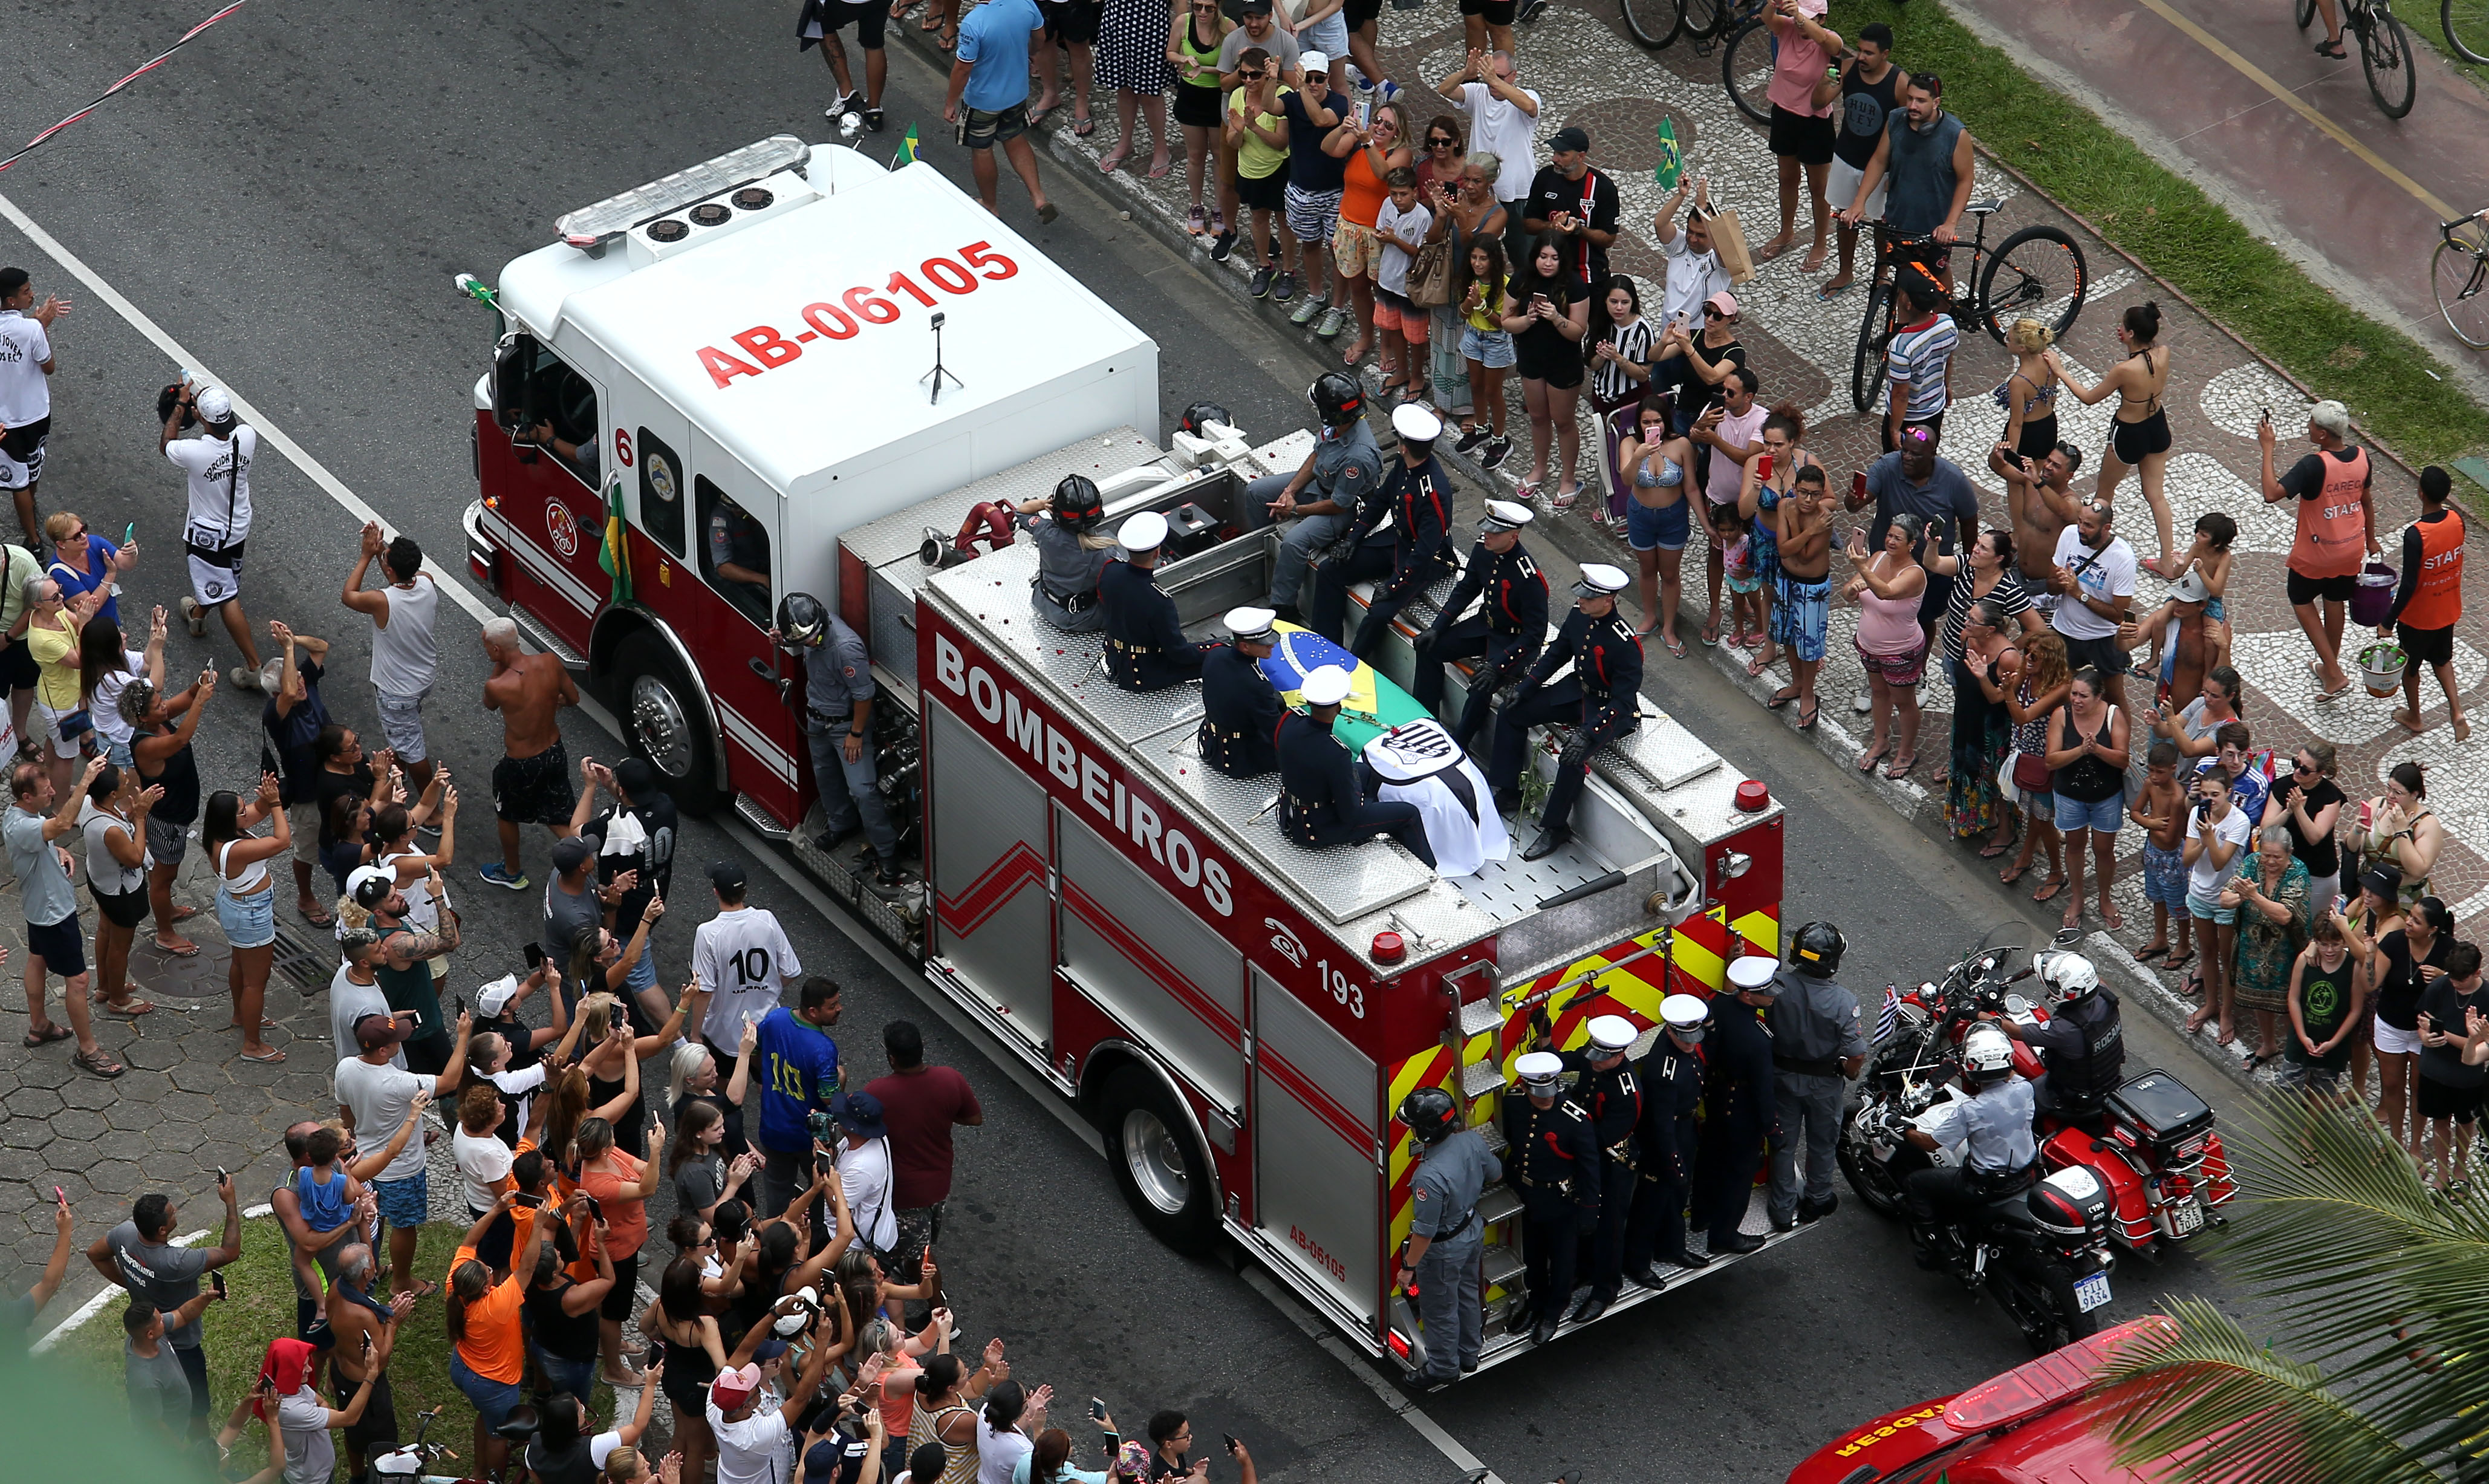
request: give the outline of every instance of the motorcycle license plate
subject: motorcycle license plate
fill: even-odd
[[[2110,1283],[2105,1273],[2093,1273],[2076,1280],[2074,1286],[2074,1292],[2080,1311],[2088,1313],[2108,1303],[2111,1298]]]
[[[2172,1232],[2179,1237],[2190,1236],[2200,1230],[2204,1221],[2203,1210],[2196,1200],[2190,1198],[2172,1205],[2169,1209]]]

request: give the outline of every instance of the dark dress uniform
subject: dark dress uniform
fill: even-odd
[[[1705,1043],[1704,1115],[1692,1200],[1694,1219],[1707,1228],[1709,1242],[1715,1251],[1736,1236],[1778,1117],[1771,1037],[1761,1020],[1761,1011],[1727,994],[1715,998],[1716,1018]]]
[[[1104,612],[1105,658],[1109,678],[1120,688],[1139,693],[1169,688],[1199,677],[1207,646],[1185,640],[1174,600],[1157,587],[1153,568],[1137,567],[1125,560],[1110,561],[1099,575],[1099,592]]]
[[[1488,774],[1490,785],[1500,792],[1517,786],[1531,728],[1549,723],[1576,724],[1576,734],[1560,755],[1556,777],[1540,819],[1543,830],[1569,829],[1569,814],[1584,785],[1591,757],[1600,747],[1639,727],[1639,689],[1643,673],[1643,649],[1620,614],[1615,610],[1594,620],[1576,607],[1524,679],[1516,695],[1499,718]],[[1569,659],[1573,673],[1563,680],[1548,686],[1547,677]]]
[[[1549,606],[1549,585],[1533,559],[1518,541],[1502,554],[1490,551],[1481,540],[1473,547],[1461,579],[1449,594],[1434,626],[1422,637],[1411,695],[1433,714],[1439,712],[1445,685],[1445,665],[1454,660],[1480,658],[1452,735],[1464,749],[1489,716],[1492,696],[1523,675],[1544,646]],[[1473,600],[1485,599],[1476,615],[1456,618]]]
[[[1261,670],[1258,661],[1231,643],[1215,646],[1204,658],[1202,671],[1204,716],[1196,734],[1203,762],[1225,775],[1243,780],[1269,773],[1279,767],[1274,735],[1286,710],[1277,690]]]
[[[1586,1053],[1577,1050],[1560,1053],[1567,1070],[1581,1073],[1571,1096],[1591,1118],[1594,1139],[1601,1151],[1598,1210],[1590,1242],[1590,1290],[1593,1297],[1613,1300],[1621,1293],[1625,1234],[1636,1187],[1640,1156],[1636,1131],[1643,1120],[1645,1097],[1632,1062],[1622,1059],[1609,1071],[1596,1070]]]
[[[1657,1256],[1687,1266],[1685,1216],[1702,1129],[1699,1112],[1705,1078],[1702,1049],[1683,1050],[1664,1034],[1638,1068],[1645,1109],[1639,1132],[1639,1183],[1625,1242],[1624,1270],[1642,1273]]]
[[[1309,627],[1335,643],[1341,642],[1350,585],[1367,578],[1380,579],[1374,597],[1348,649],[1360,659],[1368,658],[1397,613],[1449,568],[1451,557],[1446,536],[1453,486],[1432,454],[1413,469],[1404,459],[1395,462],[1377,490],[1362,503],[1345,537],[1354,547],[1345,557],[1329,560],[1321,570]],[[1394,515],[1394,528],[1388,536],[1372,535],[1387,510]]]
[[[1298,843],[1313,848],[1361,842],[1378,834],[1388,834],[1431,869],[1435,862],[1416,806],[1402,802],[1365,801],[1349,752],[1332,734],[1328,724],[1292,710],[1283,715],[1273,734],[1282,788],[1280,819],[1283,832]]]
[[[1560,1320],[1574,1284],[1581,1233],[1598,1218],[1601,1158],[1591,1119],[1577,1102],[1560,1094],[1552,1105],[1542,1110],[1518,1088],[1507,1090],[1502,1099],[1508,1163],[1523,1199],[1525,1277],[1532,1312],[1543,1332]]]

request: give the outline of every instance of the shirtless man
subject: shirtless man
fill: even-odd
[[[413,1291],[400,1291],[384,1302],[380,1295],[369,1291],[375,1277],[374,1255],[370,1247],[357,1241],[338,1253],[339,1287],[331,1292],[329,1320],[334,1342],[330,1356],[335,1369],[335,1390],[350,1399],[368,1378],[374,1389],[359,1424],[343,1429],[350,1479],[362,1477],[365,1457],[396,1447],[400,1441],[386,1372],[400,1325],[417,1297]]]
[[[2046,619],[2056,599],[2046,589],[2059,534],[2075,519],[2076,499],[2070,494],[2071,479],[2083,462],[2080,449],[2062,441],[2043,464],[2017,455],[2010,446],[1999,442],[1990,452],[1988,466],[2004,483],[2018,572]]]
[[[1830,559],[1828,493],[1822,467],[1816,465],[1798,470],[1789,495],[1775,508],[1780,578],[1772,613],[1774,636],[1788,651],[1794,683],[1792,699],[1798,702],[1797,726],[1803,730],[1814,726],[1819,710],[1815,682],[1823,663],[1831,586],[1828,580]],[[1786,703],[1776,695],[1773,705]]]
[[[580,692],[559,660],[550,653],[527,654],[521,650],[516,623],[503,615],[486,621],[480,636],[493,669],[484,685],[484,706],[504,715],[504,757],[495,768],[492,785],[502,859],[482,865],[478,872],[486,882],[515,891],[526,891],[529,883],[520,865],[522,824],[545,824],[558,840],[575,834],[570,821],[575,800],[572,773],[558,730],[558,710],[580,703]]]

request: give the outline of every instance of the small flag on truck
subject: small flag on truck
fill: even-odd
[[[912,121],[904,131],[892,162],[892,169],[914,162],[920,157],[921,140],[917,127]]]
[[[611,598],[614,603],[628,603],[632,596],[632,586],[627,556],[621,484],[618,477],[609,484],[598,566],[614,578]]]

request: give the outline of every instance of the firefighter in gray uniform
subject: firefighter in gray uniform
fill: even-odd
[[[1094,632],[1103,627],[1104,614],[1098,592],[1100,575],[1116,551],[1116,541],[1097,530],[1103,514],[1102,496],[1094,481],[1076,473],[1061,480],[1050,497],[1017,503],[1018,526],[1030,534],[1039,556],[1039,570],[1032,582],[1032,608],[1051,626],[1064,632]]]
[[[1674,992],[1660,1006],[1665,1033],[1645,1056],[1638,1070],[1645,1112],[1640,1133],[1640,1182],[1626,1238],[1624,1271],[1640,1285],[1656,1290],[1668,1282],[1653,1267],[1654,1256],[1684,1270],[1707,1266],[1708,1259],[1687,1247],[1685,1217],[1700,1133],[1699,1110],[1703,1082],[1702,1041],[1711,1016],[1708,1004],[1699,996]]]
[[[1645,1093],[1626,1055],[1638,1033],[1633,1023],[1620,1015],[1593,1016],[1588,1023],[1589,1045],[1587,1050],[1559,1053],[1567,1070],[1578,1073],[1572,1096],[1592,1121],[1594,1137],[1601,1150],[1598,1213],[1590,1243],[1589,1292],[1568,1320],[1586,1324],[1599,1318],[1621,1294],[1626,1229],[1636,1191],[1640,1158],[1636,1132],[1644,1115]]]
[[[1779,1130],[1771,1154],[1766,1211],[1776,1231],[1789,1231],[1800,1221],[1814,1221],[1839,1206],[1834,1181],[1845,1083],[1862,1071],[1870,1047],[1860,1028],[1857,998],[1834,980],[1846,944],[1836,925],[1810,921],[1794,933],[1789,962],[1775,972],[1780,990],[1763,1017],[1771,1035]]]
[[[1234,778],[1247,780],[1278,769],[1275,735],[1286,709],[1277,689],[1260,668],[1260,661],[1272,653],[1277,641],[1270,609],[1244,607],[1229,611],[1224,620],[1231,637],[1228,644],[1213,648],[1205,658],[1202,674],[1204,716],[1195,735],[1200,756],[1209,767]]]
[[[1559,1086],[1564,1063],[1553,1052],[1532,1051],[1514,1064],[1527,1097],[1507,1091],[1502,1099],[1504,1131],[1523,1203],[1525,1276],[1530,1303],[1516,1310],[1509,1329],[1530,1322],[1533,1340],[1542,1344],[1554,1339],[1574,1287],[1580,1236],[1595,1221],[1599,1211],[1600,1155],[1589,1117]]]
[[[1502,1166],[1477,1132],[1461,1127],[1455,1099],[1441,1087],[1416,1088],[1401,1103],[1396,1114],[1420,1142],[1418,1164],[1413,1176],[1411,1231],[1392,1286],[1413,1292],[1418,1300],[1425,1340],[1425,1364],[1418,1378],[1427,1390],[1441,1389],[1478,1365],[1482,1349],[1483,1298],[1480,1276],[1484,1226],[1476,1208],[1485,1186],[1502,1178]]]
[[[826,854],[861,827],[876,855],[878,880],[885,885],[900,884],[896,834],[877,785],[872,714],[876,693],[867,649],[861,638],[810,593],[795,592],[781,600],[771,637],[779,648],[802,658],[805,673],[802,724],[808,742],[827,828],[814,843]]]

